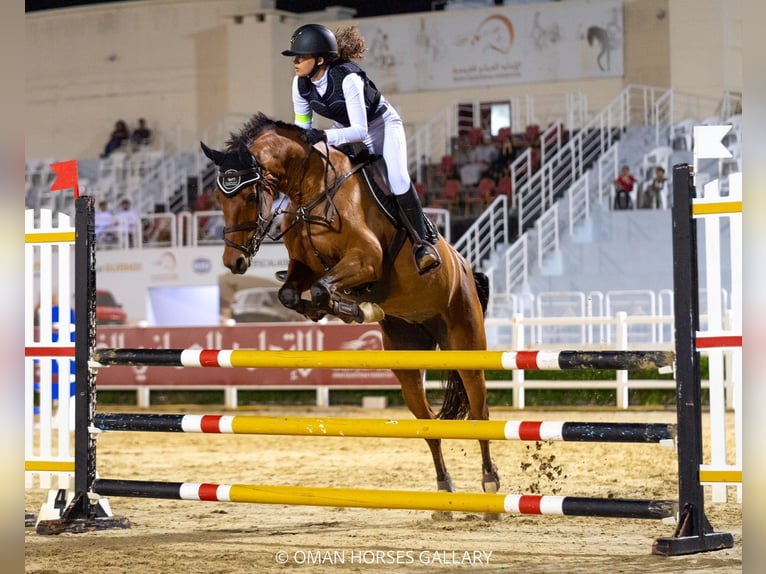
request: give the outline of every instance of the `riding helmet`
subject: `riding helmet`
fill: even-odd
[[[338,52],[337,43],[335,36],[331,30],[323,25],[315,24],[308,24],[298,28],[294,33],[290,41],[290,48],[281,53],[285,56],[308,55],[337,56]]]

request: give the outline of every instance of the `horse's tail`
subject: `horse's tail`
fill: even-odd
[[[457,371],[451,370],[449,374],[445,387],[443,404],[437,416],[439,419],[456,420],[465,419],[470,411],[470,407],[468,397],[462,380]],[[474,271],[473,275],[483,314],[486,313],[489,297],[489,278],[483,273]]]
[[[441,409],[437,414],[437,418],[449,420],[461,420],[466,418],[470,411],[470,407],[468,397],[462,379],[456,370],[450,370],[444,390],[444,397]]]
[[[483,314],[486,314],[490,294],[489,279],[485,273],[474,271],[474,280],[481,305]]]

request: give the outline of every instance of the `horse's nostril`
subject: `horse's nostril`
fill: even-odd
[[[239,257],[236,262],[236,272],[240,274],[244,274],[246,272],[247,268],[247,262],[245,258],[243,257]]]

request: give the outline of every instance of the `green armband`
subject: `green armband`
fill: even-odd
[[[312,120],[312,116],[309,112],[309,114],[295,114],[295,123],[298,124],[310,124]]]

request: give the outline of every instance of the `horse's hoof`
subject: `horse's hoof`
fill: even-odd
[[[499,489],[499,481],[492,481],[488,482],[483,482],[482,486],[485,493],[490,494],[496,494]],[[484,513],[484,521],[497,521],[501,519],[501,514],[497,513]]]
[[[376,323],[382,321],[385,317],[385,313],[382,308],[375,303],[363,302],[358,305],[364,317],[363,322],[366,323]]]
[[[431,516],[432,520],[437,521],[445,522],[453,520],[452,512],[448,511],[434,511]]]

